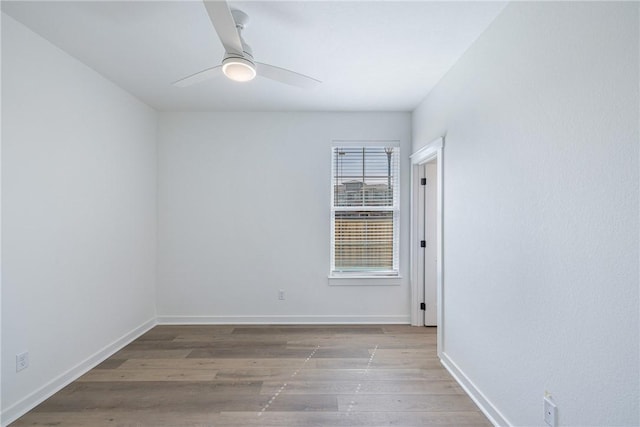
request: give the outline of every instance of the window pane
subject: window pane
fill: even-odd
[[[394,217],[393,212],[385,211],[336,211],[335,216],[335,271],[393,271],[394,249]]]
[[[394,196],[397,192],[398,151],[397,147],[335,147],[334,152],[333,166],[334,206],[339,207],[394,206],[396,201]]]

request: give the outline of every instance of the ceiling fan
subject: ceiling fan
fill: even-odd
[[[206,69],[174,82],[173,85],[180,87],[185,87],[222,75],[232,80],[242,82],[250,81],[258,75],[286,84],[304,88],[311,88],[321,84],[319,80],[290,70],[254,61],[251,48],[244,40],[241,33],[248,23],[248,15],[240,10],[230,8],[227,2],[223,0],[204,0],[204,5],[223,46],[225,51],[221,65]]]

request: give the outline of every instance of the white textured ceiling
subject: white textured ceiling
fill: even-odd
[[[261,78],[245,83],[236,83],[221,77],[186,88],[173,87],[171,83],[190,74],[220,64],[224,51],[201,1],[86,1],[66,2],[2,1],[3,11],[153,107],[167,111],[410,111],[416,106],[503,9],[507,2],[354,1],[229,1],[231,7],[241,9],[251,17],[243,36],[252,47],[256,60],[303,73],[323,81],[321,86],[311,90],[292,87]]]

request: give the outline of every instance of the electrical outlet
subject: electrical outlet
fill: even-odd
[[[546,395],[543,399],[543,406],[544,414],[543,418],[545,422],[548,426],[555,427],[557,426],[557,407],[555,403],[551,399],[551,395]]]
[[[285,291],[282,289],[281,288],[278,292],[278,299],[280,300],[284,300],[285,298]]]
[[[27,368],[29,365],[29,354],[28,352],[24,352],[16,355],[16,372],[18,372],[22,370]]]

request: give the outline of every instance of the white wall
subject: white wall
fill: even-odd
[[[512,425],[542,425],[542,397],[545,390],[552,392],[559,409],[560,425],[586,426],[639,425],[638,230],[639,209],[638,114],[639,15],[637,3],[514,3],[508,6],[413,114],[414,150],[446,133],[444,175],[445,354]]]
[[[408,156],[410,149],[410,113],[161,113],[159,120],[159,192],[158,313],[162,322],[409,322],[408,239]],[[403,153],[401,203],[401,278],[396,286],[330,286],[328,282],[330,247],[330,172],[332,139],[399,139]],[[277,300],[279,288],[287,293],[284,301]],[[387,281],[376,279],[365,283],[382,283]]]
[[[2,18],[2,284],[2,374],[3,424],[107,353],[102,351],[155,317],[156,177],[156,112],[4,14]],[[29,350],[30,368],[15,373],[15,354]]]

